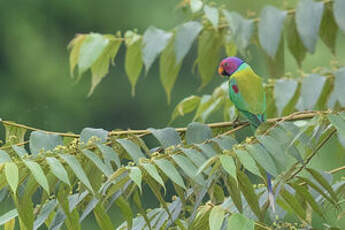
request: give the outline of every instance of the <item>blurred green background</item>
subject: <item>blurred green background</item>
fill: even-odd
[[[136,88],[136,97],[131,97],[130,86],[124,71],[124,58],[125,46],[122,45],[108,76],[100,83],[91,97],[86,98],[90,85],[90,75],[84,76],[80,82],[76,83],[70,78],[67,45],[76,33],[86,33],[90,32],[111,33],[137,28],[142,34],[149,25],[168,30],[191,18],[176,7],[181,0],[166,1],[156,0],[147,1],[137,0],[73,0],[48,1],[44,0],[8,1],[2,0],[0,6],[0,118],[9,120],[39,128],[54,131],[72,131],[78,133],[85,127],[103,128],[109,130],[120,128],[141,129],[151,127],[159,128],[167,125],[175,105],[182,99],[192,94],[211,93],[223,80],[217,77],[205,88],[199,92],[200,81],[197,73],[191,70],[197,55],[195,43],[192,51],[185,58],[181,72],[172,93],[172,101],[168,106],[164,92],[159,80],[159,72],[157,59],[146,77],[142,72]],[[294,7],[297,1],[286,1],[264,0],[259,1],[245,0],[240,1],[232,0],[217,1],[231,11],[238,11],[243,14],[253,10],[258,16],[263,6],[267,4],[283,7]],[[304,71],[309,71],[318,66],[328,66],[330,60],[335,59],[325,45],[319,39],[316,54],[307,56],[303,66]],[[248,51],[248,60],[260,75],[267,76],[267,70],[263,54],[253,44]],[[345,65],[345,36],[338,31],[337,52],[341,64]],[[289,53],[285,51],[286,69],[294,74],[298,71],[296,63]],[[175,121],[172,126],[183,126],[189,121],[188,117]],[[327,156],[319,154],[323,157],[315,158],[315,164],[323,162]],[[110,216],[119,219],[118,213],[115,209]],[[336,149],[339,154],[340,147],[336,145]],[[89,225],[90,229],[95,229],[94,225]],[[343,154],[338,158],[344,160]]]

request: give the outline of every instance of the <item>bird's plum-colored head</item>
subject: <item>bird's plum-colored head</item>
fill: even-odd
[[[221,76],[225,77],[226,76],[228,77],[232,75],[240,66],[240,65],[245,62],[241,59],[237,57],[228,57],[224,59],[223,59],[220,64],[218,68],[218,72]]]

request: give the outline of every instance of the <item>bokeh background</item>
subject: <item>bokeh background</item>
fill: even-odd
[[[78,84],[70,78],[67,45],[76,33],[86,33],[90,32],[111,33],[137,28],[141,34],[150,24],[169,31],[179,24],[191,18],[177,7],[181,0],[152,0],[148,1],[138,0],[70,0],[48,1],[44,0],[2,1],[0,3],[0,118],[47,130],[79,133],[83,127],[103,128],[107,130],[118,129],[141,129],[151,127],[159,128],[167,125],[175,105],[182,99],[192,94],[202,95],[210,92],[224,80],[217,77],[205,88],[199,92],[200,81],[197,73],[191,70],[197,54],[195,43],[192,51],[186,57],[178,79],[172,93],[172,101],[168,106],[163,89],[159,81],[159,72],[157,59],[147,75],[141,75],[136,88],[136,96],[131,98],[130,85],[124,72],[124,56],[125,46],[122,45],[108,76],[100,83],[91,97],[86,98],[90,85],[90,75],[85,75]],[[237,11],[245,15],[249,13],[259,15],[263,6],[268,4],[283,8],[294,7],[298,1],[287,1],[265,0],[258,1],[246,0],[217,0],[216,4],[223,4],[228,10]],[[310,71],[317,66],[328,66],[333,56],[323,43],[319,39],[316,54],[307,56],[303,66],[305,71]],[[261,76],[268,76],[262,53],[253,46],[249,50],[247,59]],[[345,65],[345,36],[338,31],[337,49],[338,59]],[[296,62],[289,53],[285,51],[286,69],[294,75],[298,72]],[[190,120],[188,116],[174,122],[172,126],[183,126]],[[91,230],[97,228],[88,224]],[[115,209],[113,217],[118,216]]]

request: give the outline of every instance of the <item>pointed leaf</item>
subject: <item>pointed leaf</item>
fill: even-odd
[[[142,56],[142,49],[141,51],[142,44],[142,40],[140,36],[132,32],[131,33],[127,32],[125,35],[126,41],[126,47],[127,47],[125,59],[125,70],[131,85],[132,89],[132,96],[136,95],[135,94],[135,87],[138,79],[142,70],[143,65]]]
[[[205,156],[200,152],[199,151],[194,149],[186,148],[181,147],[180,149],[196,166],[199,166],[203,164],[207,160]]]
[[[176,63],[176,60],[174,48],[174,42],[175,38],[171,39],[167,46],[163,51],[160,57],[160,80],[167,96],[168,104],[170,104],[171,98],[171,92],[176,80],[181,67],[181,63]]]
[[[244,167],[246,169],[252,173],[258,176],[260,176],[261,175],[259,170],[257,166],[256,165],[255,161],[247,151],[239,149],[234,149],[236,155]]]
[[[335,20],[337,23],[340,29],[345,33],[345,17],[344,13],[345,9],[345,1],[343,0],[335,0],[334,2],[333,9]]]
[[[236,175],[236,170],[237,172],[236,166],[234,160],[231,156],[225,155],[220,155],[219,158],[221,163],[223,167],[232,177],[237,178]]]
[[[305,58],[307,49],[305,48],[301,39],[299,36],[297,29],[295,17],[295,15],[292,15],[294,16],[288,18],[287,34],[287,38],[286,38],[289,50],[296,60],[299,67],[301,68],[302,62]]]
[[[334,87],[333,91],[330,96],[328,102],[328,107],[334,108],[337,103],[335,102],[339,102],[341,106],[345,106],[345,95],[343,89],[343,88],[345,84],[345,68],[340,68],[342,69],[338,69],[334,74],[335,76]]]
[[[87,35],[83,34],[78,34],[70,43],[68,47],[69,48],[71,48],[69,60],[70,66],[70,73],[72,78],[74,78],[74,70],[77,64],[78,64],[80,52],[80,48]]]
[[[306,216],[306,212],[304,208],[303,208],[298,200],[289,192],[285,189],[282,189],[280,192],[280,194],[284,199],[286,202],[291,208],[301,219],[305,220]]]
[[[7,152],[6,152],[2,150],[0,150],[0,164],[3,163],[7,162],[11,162],[12,161],[10,157]]]
[[[330,5],[325,5],[325,11],[323,15],[320,27],[320,36],[323,41],[328,47],[333,54],[335,55],[335,50],[338,28]]]
[[[241,214],[237,213],[235,213],[230,216],[228,220],[227,230],[254,230],[254,221]]]
[[[108,214],[106,212],[103,206],[99,203],[98,204],[94,209],[94,212],[95,218],[99,226],[102,230],[106,230],[115,229]]]
[[[42,169],[38,163],[32,161],[24,160],[24,164],[28,167],[31,172],[33,176],[37,182],[47,193],[48,194],[50,194],[48,181],[47,178],[44,173]]]
[[[116,141],[121,144],[121,145],[127,152],[132,159],[136,164],[139,164],[139,159],[141,158],[145,158],[145,156],[138,145],[137,145],[133,142],[129,140],[125,139],[117,139]]]
[[[117,167],[119,168],[121,165],[120,159],[118,155],[113,149],[112,147],[107,146],[103,144],[97,144],[97,146],[102,153],[104,159],[107,165],[111,168],[111,166],[110,161],[114,161]]]
[[[35,155],[39,153],[42,150],[46,151],[51,150],[53,150],[56,146],[61,145],[63,145],[63,142],[62,137],[55,134],[50,134],[40,131],[32,131],[30,137],[30,149],[31,153]]]
[[[223,43],[223,33],[219,32],[216,32],[212,30],[204,30],[199,37],[198,44],[198,60],[197,58],[198,68],[202,82],[200,88],[204,87],[211,81],[215,74],[217,67],[219,59],[220,48],[222,47]]]
[[[170,146],[175,146],[181,143],[181,139],[177,131],[173,128],[167,127],[169,128],[159,129],[150,128],[147,130],[150,130],[155,138],[160,142],[163,148],[166,148]]]
[[[259,40],[261,45],[268,55],[272,58],[274,58],[277,52],[279,44],[281,39],[281,35],[284,21],[287,15],[287,11],[282,11],[274,7],[270,6],[265,6],[261,13],[259,25],[258,30],[259,28]]]
[[[333,199],[337,201],[338,200],[337,195],[334,190],[333,190],[331,185],[329,183],[324,177],[321,173],[316,170],[311,168],[307,168],[307,170],[320,185],[330,194]]]
[[[0,216],[0,226],[1,226],[10,221],[18,216],[18,213],[16,209],[13,209]]]
[[[199,144],[211,138],[212,136],[212,132],[210,128],[206,125],[200,123],[194,122],[192,122],[187,126],[186,137],[187,144]]]
[[[190,0],[190,5],[192,13],[195,13],[199,11],[199,9],[200,11],[203,5],[203,2],[200,0]]]
[[[225,210],[220,206],[214,206],[211,211],[209,217],[209,224],[210,230],[220,230],[222,226],[223,220],[224,220]]]
[[[86,144],[88,142],[90,138],[94,136],[99,138],[100,139],[99,143],[103,143],[106,142],[108,135],[108,131],[107,131],[103,129],[85,128],[81,131],[80,136],[80,141]]]
[[[315,2],[312,0],[301,0],[298,4],[296,11],[296,20],[297,30],[305,47],[307,48],[310,53],[314,53],[316,44],[318,38],[319,30],[323,12],[324,4],[323,2]]]
[[[87,35],[80,47],[78,63],[79,75],[81,75],[95,63],[98,58],[99,58],[106,47],[108,45],[109,41],[106,37],[100,34],[94,33],[90,33],[92,34]]]
[[[164,49],[168,44],[169,41],[172,36],[172,32],[167,32],[156,28],[152,26],[150,26],[145,32],[143,36],[143,41],[142,56],[145,67],[147,73],[154,61],[157,57]]]
[[[28,154],[24,147],[22,146],[13,145],[12,147],[15,153],[21,158],[22,158],[26,155],[28,155]]]
[[[286,106],[294,96],[297,89],[298,85],[297,81],[290,79],[280,79],[275,82],[274,89],[275,102],[277,107],[278,113],[278,115],[282,115],[283,111]]]
[[[61,154],[60,157],[66,161],[66,162],[78,178],[92,193],[94,193],[93,189],[87,176],[85,172],[81,166],[78,160],[73,155]]]
[[[5,164],[5,174],[7,182],[15,195],[17,188],[19,180],[19,173],[18,168],[16,164],[12,162],[8,162],[6,163]]]
[[[185,189],[186,189],[184,182],[182,178],[177,170],[174,166],[169,160],[164,159],[160,159],[158,160],[154,160],[154,162],[166,175],[168,177],[175,183],[181,187]]]
[[[57,205],[58,204],[54,198],[53,200],[49,200],[46,204],[45,203],[42,209],[41,209],[34,222],[34,228],[32,229],[37,229],[48,219],[49,215],[53,212]]]
[[[113,172],[113,170],[105,164],[103,162],[96,154],[89,150],[82,150],[83,154],[96,165],[99,170],[102,171],[105,176],[109,177]]]
[[[200,174],[198,176],[197,173],[197,169],[194,165],[187,157],[180,155],[175,154],[171,156],[173,159],[177,164],[188,176],[189,177],[196,182],[201,185],[203,185],[205,182],[203,178]]]
[[[196,109],[200,102],[200,97],[192,95],[182,100],[175,108],[172,114],[170,123],[171,122],[173,121],[179,116],[183,116],[186,114],[190,113]]]
[[[311,110],[315,109],[315,107],[321,95],[324,86],[326,82],[326,78],[317,74],[312,74],[307,77],[303,78],[301,88],[301,94],[298,101],[297,108],[300,110]]]
[[[204,11],[207,18],[211,23],[215,30],[217,30],[218,29],[219,15],[218,9],[214,7],[211,7],[207,5],[204,6]]]
[[[135,183],[139,188],[141,192],[142,190],[141,184],[142,180],[142,175],[141,170],[137,167],[131,167],[130,170],[129,176]]]
[[[114,59],[120,47],[122,41],[118,38],[114,36],[110,35],[107,36],[108,40],[109,40],[108,44],[104,49],[102,53],[94,63],[92,64],[91,69],[91,75],[92,73],[91,80],[91,87],[88,96],[91,96],[95,88],[108,73],[109,71],[109,67],[110,63],[114,63]]]
[[[254,25],[253,20],[246,19],[242,16],[236,12],[228,12],[227,10],[223,10],[223,13],[230,29],[232,36],[232,38],[241,53],[245,53],[246,50],[251,40],[253,33],[254,29]]]
[[[176,55],[176,63],[181,63],[183,59],[189,51],[191,47],[193,42],[199,34],[202,29],[202,24],[196,21],[191,21],[186,23],[179,26],[178,26],[177,30],[174,44],[174,48]]]
[[[64,167],[61,163],[60,161],[53,157],[47,157],[46,159],[48,163],[52,173],[60,180],[69,185],[71,185],[69,180],[68,175]]]
[[[152,178],[158,182],[165,190],[165,185],[155,166],[154,165],[149,163],[144,163],[146,164],[142,164],[142,165],[144,168]]]
[[[128,202],[124,198],[120,196],[115,202],[116,204],[120,209],[123,216],[126,220],[127,221],[128,229],[130,229],[132,228],[133,220],[133,214],[130,206]],[[115,229],[113,228],[112,228],[110,229]]]

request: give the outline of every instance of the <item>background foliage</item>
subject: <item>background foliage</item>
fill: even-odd
[[[218,62],[225,55],[240,55],[265,79],[268,98],[268,117],[287,116],[279,119],[272,119],[252,137],[246,123],[213,123],[207,126],[200,123],[191,123],[185,128],[176,129],[172,128],[109,132],[102,129],[84,128],[80,134],[47,132],[3,120],[6,134],[1,152],[1,195],[9,207],[0,220],[7,230],[15,226],[30,229],[45,225],[51,229],[58,229],[63,225],[69,229],[80,229],[85,218],[94,218],[101,229],[114,229],[111,207],[119,207],[125,221],[119,228],[151,229],[199,229],[208,225],[210,229],[237,229],[244,225],[249,229],[287,228],[296,225],[300,228],[344,228],[343,189],[342,171],[344,167],[343,149],[345,129],[345,114],[325,110],[341,111],[345,103],[342,87],[345,82],[344,55],[344,16],[345,2],[341,0],[315,2],[311,0],[282,3],[276,7],[251,5],[256,12],[247,11],[231,6],[191,0],[180,2],[175,14],[178,19],[169,21],[171,30],[159,29],[167,25],[144,26],[143,32],[120,27],[121,32],[109,33],[100,29],[95,33],[79,34],[69,43],[70,59],[70,75],[79,82],[83,91],[87,82],[83,76],[92,73],[88,100],[78,96],[81,103],[68,93],[70,81],[66,78],[54,84],[46,78],[57,63],[48,59],[29,59],[39,50],[50,51],[37,40],[37,46],[14,46],[12,37],[5,38],[4,75],[30,73],[29,69],[38,69],[29,62],[39,63],[42,79],[21,84],[27,90],[32,83],[43,88],[39,95],[55,95],[64,101],[61,106],[68,107],[68,116],[54,113],[58,103],[49,103],[48,111],[40,108],[40,114],[49,113],[40,127],[58,130],[79,130],[74,116],[86,101],[92,105],[97,99],[105,107],[109,106],[107,86],[104,82],[112,78],[111,70],[115,69],[119,75],[127,74],[128,84],[117,78],[109,89],[113,93],[137,95],[138,106],[131,104],[129,112],[117,104],[113,110],[122,111],[124,122],[116,116],[117,127],[128,127],[132,116],[137,119],[138,111],[147,110],[148,123],[129,126],[148,127],[155,120],[160,127],[164,123],[161,111],[167,105],[161,106],[154,102],[166,103],[153,87],[159,81],[149,77],[159,70],[161,95],[165,91],[168,103],[176,104],[176,99],[181,99],[171,114],[170,122],[177,125],[192,121],[235,120],[236,111],[228,99],[226,83],[214,78]],[[264,182],[264,170],[275,176],[277,212],[268,209],[266,189],[259,184]],[[96,116],[94,126],[113,127],[112,119],[100,119],[110,117],[114,112],[100,115],[96,112],[82,117],[90,122]],[[3,23],[10,32],[12,23],[19,23],[17,18],[12,20],[15,9],[4,12],[8,23]],[[36,25],[19,21],[23,28],[16,38],[21,38],[20,33],[31,33]],[[20,68],[10,64],[26,53],[27,57]],[[184,77],[192,71],[200,80]],[[32,108],[23,117],[30,120]],[[54,10],[64,9],[63,1]],[[20,115],[15,114],[11,119],[21,120]],[[13,101],[5,100],[11,109]],[[148,99],[140,95],[139,87]],[[51,59],[60,57],[53,52]],[[41,3],[42,7],[52,7]],[[13,47],[22,53],[13,51]],[[115,58],[116,66],[112,67]]]

